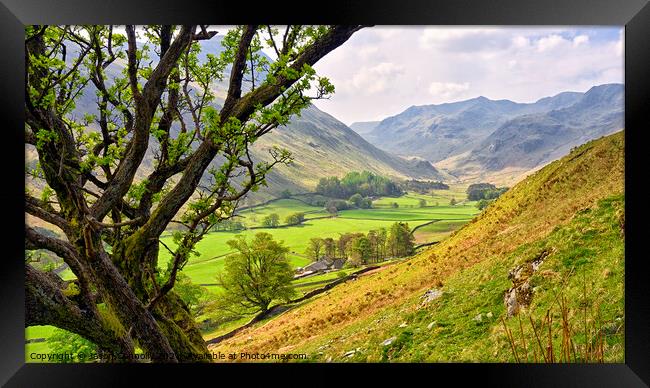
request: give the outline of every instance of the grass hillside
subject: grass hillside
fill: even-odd
[[[620,132],[579,146],[566,156],[525,179],[502,196],[471,222],[440,243],[407,261],[388,266],[337,287],[298,307],[243,331],[213,347],[216,352],[306,353],[310,361],[371,361],[533,361],[543,359],[541,349],[552,343],[557,362],[568,327],[573,351],[572,360],[592,358],[585,345],[601,350],[605,362],[622,362],[624,338],[624,133]],[[540,264],[536,271],[528,274],[527,280],[532,291],[530,305],[508,319],[503,295],[513,284],[509,277],[510,270],[532,264]],[[435,288],[443,295],[425,304],[422,298],[425,292]],[[531,321],[541,338],[537,341]],[[547,313],[552,319],[542,322]]]

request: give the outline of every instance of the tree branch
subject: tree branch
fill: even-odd
[[[169,222],[190,197],[196,188],[206,168],[216,155],[222,144],[215,144],[208,136],[199,146],[191,157],[182,177],[170,192],[161,202],[146,224],[142,228],[141,238],[148,240],[157,237],[162,233]],[[244,123],[249,118],[258,104],[267,105],[280,96],[284,89],[295,83],[298,79],[289,79],[285,77],[279,77],[275,84],[264,84],[238,100],[229,111],[224,103],[220,116],[221,123],[225,123],[230,117],[235,117]],[[329,32],[314,42],[310,47],[306,48],[300,56],[291,66],[297,71],[301,70],[304,64],[312,65],[321,58],[342,44],[355,32],[363,26],[336,26]],[[228,92],[233,96],[237,94]]]
[[[71,233],[71,228],[69,223],[60,215],[54,212],[49,211],[40,206],[41,201],[29,195],[25,195],[25,211],[30,214],[58,227],[68,235]]]
[[[75,274],[79,276],[85,273],[84,269],[81,264],[80,259],[74,247],[68,242],[54,238],[42,235],[32,228],[26,225],[25,226],[25,245],[27,250],[46,249],[56,254],[64,260],[68,264]]]
[[[243,77],[243,73],[246,65],[246,59],[249,48],[256,31],[257,27],[256,25],[247,25],[243,32],[238,46],[238,50],[232,67],[229,86],[227,96],[223,105],[224,109],[233,105],[241,96],[241,89]]]
[[[156,103],[160,98],[166,85],[166,80],[184,49],[191,41],[191,37],[195,28],[191,26],[183,26],[179,34],[151,74],[142,91],[142,98],[136,99],[136,112],[133,137],[127,146],[127,150],[116,170],[113,177],[101,198],[95,202],[91,209],[91,213],[95,219],[101,220],[110,210],[126,193],[130,187],[136,172],[147,150],[149,137],[149,131],[156,108]],[[135,33],[133,28],[129,39],[135,41]]]
[[[283,89],[288,87],[297,81],[297,80],[278,75],[276,83],[267,83],[250,92],[240,99],[233,105],[231,109],[224,104],[221,114],[222,124],[228,117],[236,117],[242,122],[248,119],[258,105],[266,106],[272,102],[281,94]],[[348,40],[351,35],[364,26],[352,25],[354,26],[336,26],[323,36],[319,38],[302,52],[290,66],[295,71],[300,72],[304,65],[313,65],[324,56]]]

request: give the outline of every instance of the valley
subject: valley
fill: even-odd
[[[581,145],[570,154],[550,164],[512,188],[474,220],[440,243],[408,260],[335,288],[321,296],[268,321],[262,322],[212,347],[213,350],[258,353],[271,352],[304,353],[317,362],[376,362],[387,361],[468,362],[514,362],[516,357],[508,340],[501,320],[505,315],[504,292],[511,284],[508,273],[518,265],[544,257],[538,274],[533,275],[535,293],[521,320],[529,345],[525,358],[529,362],[542,362],[546,356],[530,342],[533,335],[529,318],[538,325],[544,325],[544,315],[548,313],[555,317],[548,330],[562,332],[561,311],[557,303],[560,294],[566,297],[572,326],[578,333],[573,339],[580,353],[595,334],[585,333],[577,319],[602,333],[604,342],[601,358],[606,362],[622,362],[623,347],[623,282],[624,268],[622,219],[624,206],[623,187],[623,132]],[[507,326],[518,338],[519,324],[517,318],[507,320]],[[431,289],[439,296],[428,302],[423,297]],[[562,349],[560,335],[551,340],[556,349]],[[524,348],[520,338],[515,344],[523,358]],[[589,310],[580,306],[586,297],[589,301]]]
[[[384,197],[374,200],[372,208],[341,210],[333,217],[321,206],[313,206],[305,202],[306,195],[296,195],[289,198],[278,198],[263,204],[241,209],[236,218],[246,226],[246,230],[229,232],[225,231],[212,232],[205,236],[196,249],[201,255],[191,258],[184,268],[182,273],[188,276],[191,282],[206,289],[205,301],[218,300],[220,288],[217,284],[217,274],[223,270],[225,256],[234,252],[225,243],[238,235],[250,238],[258,232],[268,232],[276,239],[283,242],[290,250],[288,257],[293,268],[303,267],[313,261],[304,254],[310,238],[337,237],[345,233],[366,233],[371,230],[389,227],[397,221],[407,222],[411,229],[418,228],[413,233],[416,244],[441,241],[470,221],[479,211],[476,207],[476,201],[467,201],[466,185],[453,185],[447,190],[433,190],[426,194],[408,193],[399,197]],[[299,296],[360,269],[351,267],[297,279],[293,283]],[[40,341],[27,343],[28,353],[47,349],[47,343],[42,341],[52,334],[53,326],[37,326],[26,329],[26,341]],[[298,225],[282,225],[272,228],[262,226],[263,217],[277,213],[281,221],[295,212],[303,212],[306,220]],[[208,325],[204,332],[206,340],[222,334],[243,324],[253,316],[247,315],[214,327]],[[162,244],[173,250],[175,246],[170,232],[162,235],[159,264],[162,271],[168,264],[171,255]],[[197,318],[197,322],[216,320],[214,316],[219,314],[218,308],[209,309]],[[69,268],[58,274],[65,280],[75,279]],[[454,205],[449,205],[452,198],[459,202]],[[392,259],[378,264],[390,264]],[[318,198],[323,196],[315,194],[309,196]],[[426,206],[420,206],[423,199]]]

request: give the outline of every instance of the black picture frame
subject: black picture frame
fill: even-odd
[[[650,6],[646,0],[494,0],[488,1],[452,0],[436,1],[416,0],[357,2],[332,1],[315,3],[288,1],[256,4],[215,1],[210,2],[126,0],[98,1],[1,0],[0,9],[0,44],[2,48],[0,71],[3,149],[0,153],[3,180],[0,195],[5,222],[0,287],[0,383],[13,387],[60,386],[115,386],[132,383],[134,377],[145,377],[148,384],[169,383],[173,377],[202,375],[211,379],[211,385],[223,384],[226,375],[237,376],[237,383],[245,386],[273,381],[289,383],[299,375],[305,384],[330,385],[370,378],[402,384],[437,384],[449,379],[455,386],[470,382],[501,386],[648,386],[650,381],[650,290],[644,245],[647,203],[642,186],[647,175],[647,143],[642,140],[650,128],[647,123],[650,110]],[[233,24],[255,21],[282,24],[287,23],[344,24],[348,23],[442,25],[625,25],[625,85],[626,161],[625,184],[626,206],[625,363],[593,365],[487,364],[379,364],[257,365],[247,364],[225,365],[132,365],[98,364],[68,365],[24,364],[24,237],[20,224],[24,221],[23,196],[24,176],[23,159],[24,24],[101,24],[118,23],[155,24],[178,23]]]

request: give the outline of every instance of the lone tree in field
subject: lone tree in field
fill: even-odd
[[[266,312],[273,301],[278,300],[288,301],[295,293],[291,283],[294,273],[286,256],[290,249],[273,239],[272,234],[262,232],[257,234],[249,244],[243,236],[237,236],[235,240],[228,241],[228,245],[239,252],[226,257],[224,274],[221,274],[219,284],[225,289],[222,305],[241,313]]]
[[[25,212],[59,229],[63,238],[48,236],[25,224],[25,250],[46,249],[61,257],[76,276],[74,291],[57,275],[40,271],[26,262],[26,325],[52,325],[80,335],[122,360],[130,360],[136,344],[156,362],[194,361],[208,350],[187,307],[174,290],[176,279],[197,244],[213,226],[230,217],[242,197],[265,183],[265,176],[275,164],[289,161],[288,152],[272,148],[266,161],[251,159],[250,147],[255,141],[300,112],[314,99],[327,97],[335,90],[328,80],[317,76],[311,66],[345,41],[362,26],[240,26],[229,31],[222,41],[222,51],[202,53],[201,40],[211,39],[215,34],[208,26],[182,25],[126,27],[123,34],[112,26],[27,26],[25,30],[25,140],[29,154],[36,156],[35,168],[26,168]],[[174,234],[173,248],[160,243],[160,236],[172,222],[181,226]],[[172,255],[167,268],[159,271],[158,260],[160,246]],[[270,47],[278,58],[272,62],[260,54],[263,46]],[[218,80],[228,86],[219,100],[213,91]]]
[[[262,224],[264,227],[275,228],[279,226],[280,222],[279,215],[275,213],[271,213],[262,220]]]

